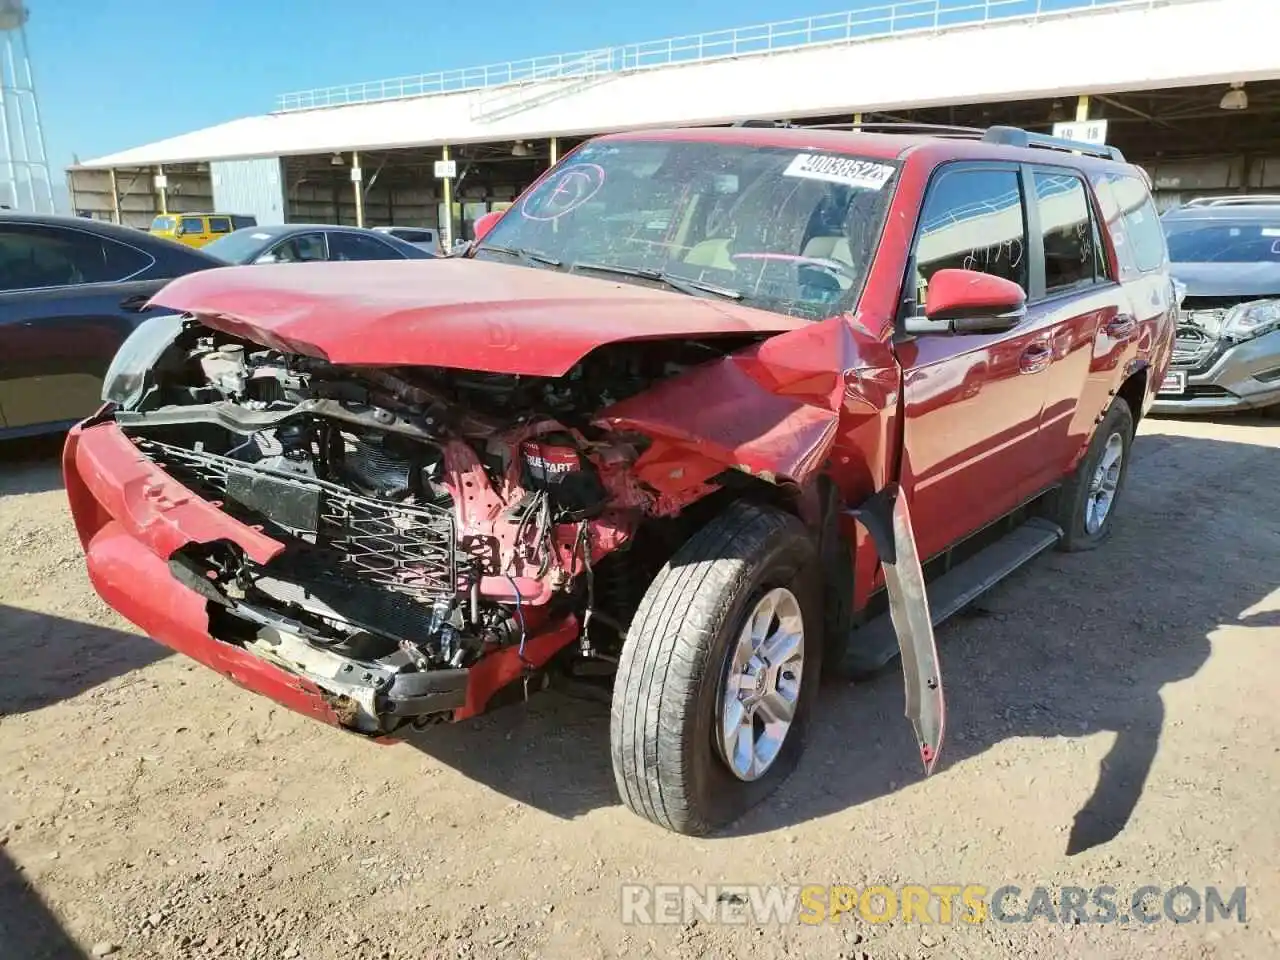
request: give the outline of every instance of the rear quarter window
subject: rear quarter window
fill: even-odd
[[[1145,183],[1137,177],[1123,174],[1108,173],[1095,178],[1094,184],[1108,230],[1116,247],[1121,266],[1121,279],[1158,270],[1166,266],[1168,259],[1167,243],[1157,209]]]

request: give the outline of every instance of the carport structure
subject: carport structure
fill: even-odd
[[[984,126],[1010,123],[1048,132],[1059,122],[1106,120],[1106,138],[1151,172],[1163,206],[1181,201],[1186,194],[1280,188],[1280,58],[1269,30],[1249,28],[1275,20],[1275,0],[903,0],[874,8],[653,42],[282,95],[272,111],[89,161],[68,172],[77,210],[145,226],[153,213],[209,208],[256,215],[261,222],[307,221],[439,226],[445,243],[468,236],[478,215],[505,206],[553,161],[590,135],[611,131],[772,119],[804,124],[907,122]],[[123,197],[119,189],[122,178],[144,188]]]

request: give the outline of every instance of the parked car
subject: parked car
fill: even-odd
[[[109,405],[68,437],[67,492],[95,587],[114,608],[163,643],[296,710],[379,741],[436,721],[461,721],[552,679],[606,677],[616,787],[631,810],[675,832],[703,834],[762,800],[797,764],[823,671],[863,676],[902,656],[908,712],[926,774],[936,767],[946,716],[933,626],[1045,549],[1093,549],[1111,533],[1135,431],[1165,373],[1173,345],[1174,297],[1163,236],[1144,174],[1113,150],[1004,128],[945,138],[767,127],[622,133],[590,140],[547,173],[461,257],[420,264],[266,266],[179,278],[160,297],[181,316],[153,321],[120,350],[104,394]]]
[[[191,247],[202,247],[236,230],[256,226],[257,222],[255,217],[247,215],[208,213],[158,214],[153,220],[148,231],[153,235],[163,237]]]
[[[441,251],[438,231],[434,228],[425,228],[401,226],[374,226],[372,230],[392,236],[418,247],[434,255],[439,255]]]
[[[173,277],[221,265],[220,261],[128,227],[82,218],[8,212],[0,214],[0,439],[63,431],[101,406],[102,379],[116,351],[138,324],[162,311],[147,308],[148,298]]]
[[[1245,196],[1197,200],[1166,212],[1162,219],[1176,280],[1184,289],[1173,361],[1152,410],[1172,414],[1208,414],[1256,410],[1280,416],[1280,196]]]
[[[365,260],[430,259],[431,254],[394,237],[361,228],[319,224],[289,224],[270,226],[261,226],[237,231],[208,245],[204,251],[231,264],[301,263],[322,261]]]

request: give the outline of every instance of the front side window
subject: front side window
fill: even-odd
[[[269,251],[275,262],[290,263],[322,261],[326,259],[325,235],[317,232],[296,235],[285,240],[278,244]]]
[[[149,255],[130,246],[79,230],[34,224],[7,224],[0,227],[0,289],[13,290],[122,281],[147,269],[154,261]]]
[[[1101,258],[1087,190],[1082,180],[1072,173],[1037,171],[1034,176],[1045,263],[1045,289],[1049,295],[1091,285],[1106,278],[1105,269],[1100,270]]]
[[[918,309],[924,306],[929,280],[938,270],[946,268],[978,271],[1009,279],[1028,291],[1027,246],[1021,180],[1016,170],[1009,168],[974,168],[943,171],[930,187],[921,213],[921,226],[914,254],[916,303]]]
[[[899,167],[892,162],[843,154],[751,145],[669,140],[622,140],[591,143],[576,152],[508,211],[477,248],[475,255],[639,283],[657,281],[697,295],[725,297],[774,312],[819,320],[853,308],[874,256]]]

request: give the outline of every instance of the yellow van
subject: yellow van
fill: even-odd
[[[180,213],[155,216],[148,232],[194,247],[200,247],[237,229],[256,226],[256,218],[251,216],[210,213]]]

